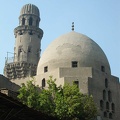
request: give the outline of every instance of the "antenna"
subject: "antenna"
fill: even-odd
[[[72,31],[74,31],[74,22],[72,22]]]

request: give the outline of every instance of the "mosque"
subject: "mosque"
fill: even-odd
[[[19,18],[19,26],[14,29],[15,40],[14,53],[14,58],[7,58],[5,63],[4,72],[4,76],[0,74],[0,88],[4,87],[5,88],[11,89],[15,91],[20,87],[21,83],[25,83],[30,77],[34,76],[36,83],[40,87],[47,87],[46,83],[50,75],[54,77],[52,78],[56,78],[56,85],[63,85],[66,83],[75,83],[83,94],[93,95],[94,100],[97,105],[99,109],[98,115],[96,120],[120,120],[120,87],[119,78],[115,76],[111,75],[111,70],[109,62],[104,52],[97,43],[87,36],[80,33],[74,31],[74,23],[71,32],[62,35],[53,41],[47,48],[43,53],[40,58],[41,48],[41,42],[43,35],[43,29],[39,28],[40,20],[40,13],[38,7],[32,4],[27,4],[22,7]]]

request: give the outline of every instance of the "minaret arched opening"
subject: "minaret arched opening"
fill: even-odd
[[[32,26],[33,22],[33,18],[31,16],[29,19],[29,26]]]
[[[25,18],[22,18],[22,25],[25,25]]]

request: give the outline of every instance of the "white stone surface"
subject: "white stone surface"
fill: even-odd
[[[110,68],[109,63],[106,56],[103,51],[99,46],[98,44],[93,41],[93,40],[86,36],[82,34],[73,31],[71,32],[66,34],[59,37],[52,42],[44,52],[39,62],[37,70],[37,75],[44,73],[44,67],[47,66],[48,66],[48,72],[60,67],[71,67],[71,61],[78,61],[78,67],[92,67],[92,68],[100,70],[102,65],[103,66],[105,67],[105,72],[107,73],[111,73],[110,70],[111,72]]]

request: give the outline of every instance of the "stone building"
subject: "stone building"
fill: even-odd
[[[14,30],[15,38],[16,38],[14,50],[14,57],[12,62],[9,62],[9,57],[7,60],[5,66],[4,72],[6,77],[12,82],[18,85],[22,83],[27,81],[29,76],[34,76],[36,80],[36,84],[40,87],[47,87],[47,81],[50,75],[57,79],[56,81],[57,85],[63,85],[66,83],[71,83],[74,81],[78,86],[81,92],[89,95],[93,95],[94,100],[97,105],[99,109],[97,120],[120,120],[120,89],[119,78],[111,75],[111,70],[109,62],[105,54],[98,44],[88,37],[80,33],[74,31],[74,25],[72,31],[59,37],[52,42],[44,52],[41,57],[39,57],[40,53],[40,46],[41,46],[40,42],[43,35],[43,31],[39,28],[39,24],[40,18],[39,10],[36,6],[31,4],[26,4],[21,10],[19,20],[19,26]]]
[[[10,79],[10,80],[13,79],[22,78],[30,76],[35,76],[36,74],[36,70],[38,62],[40,57],[41,45],[41,39],[43,35],[43,33],[42,29],[39,28],[40,16],[39,9],[35,6],[31,4],[29,4],[22,7],[19,18],[19,26],[14,29],[15,41],[14,54],[14,58],[13,56],[12,62],[8,60],[11,60],[11,58],[7,58],[4,71],[4,75]]]
[[[53,75],[53,77],[57,79],[56,83],[59,85],[64,85],[64,83],[73,83],[74,80],[76,84],[77,84],[81,92],[85,94],[93,95],[94,99],[97,104],[99,108],[99,116],[101,116],[102,120],[111,120],[109,119],[115,120],[119,120],[120,118],[119,111],[120,113],[120,101],[119,103],[120,97],[120,88],[119,79],[116,77],[111,75],[111,71],[109,63],[105,54],[101,48],[94,41],[88,37],[82,34],[73,31],[71,32],[66,34],[59,37],[52,42],[44,52],[39,62],[37,70],[37,74],[36,78],[37,80],[37,84],[43,87],[46,87],[45,84],[49,76]]]

